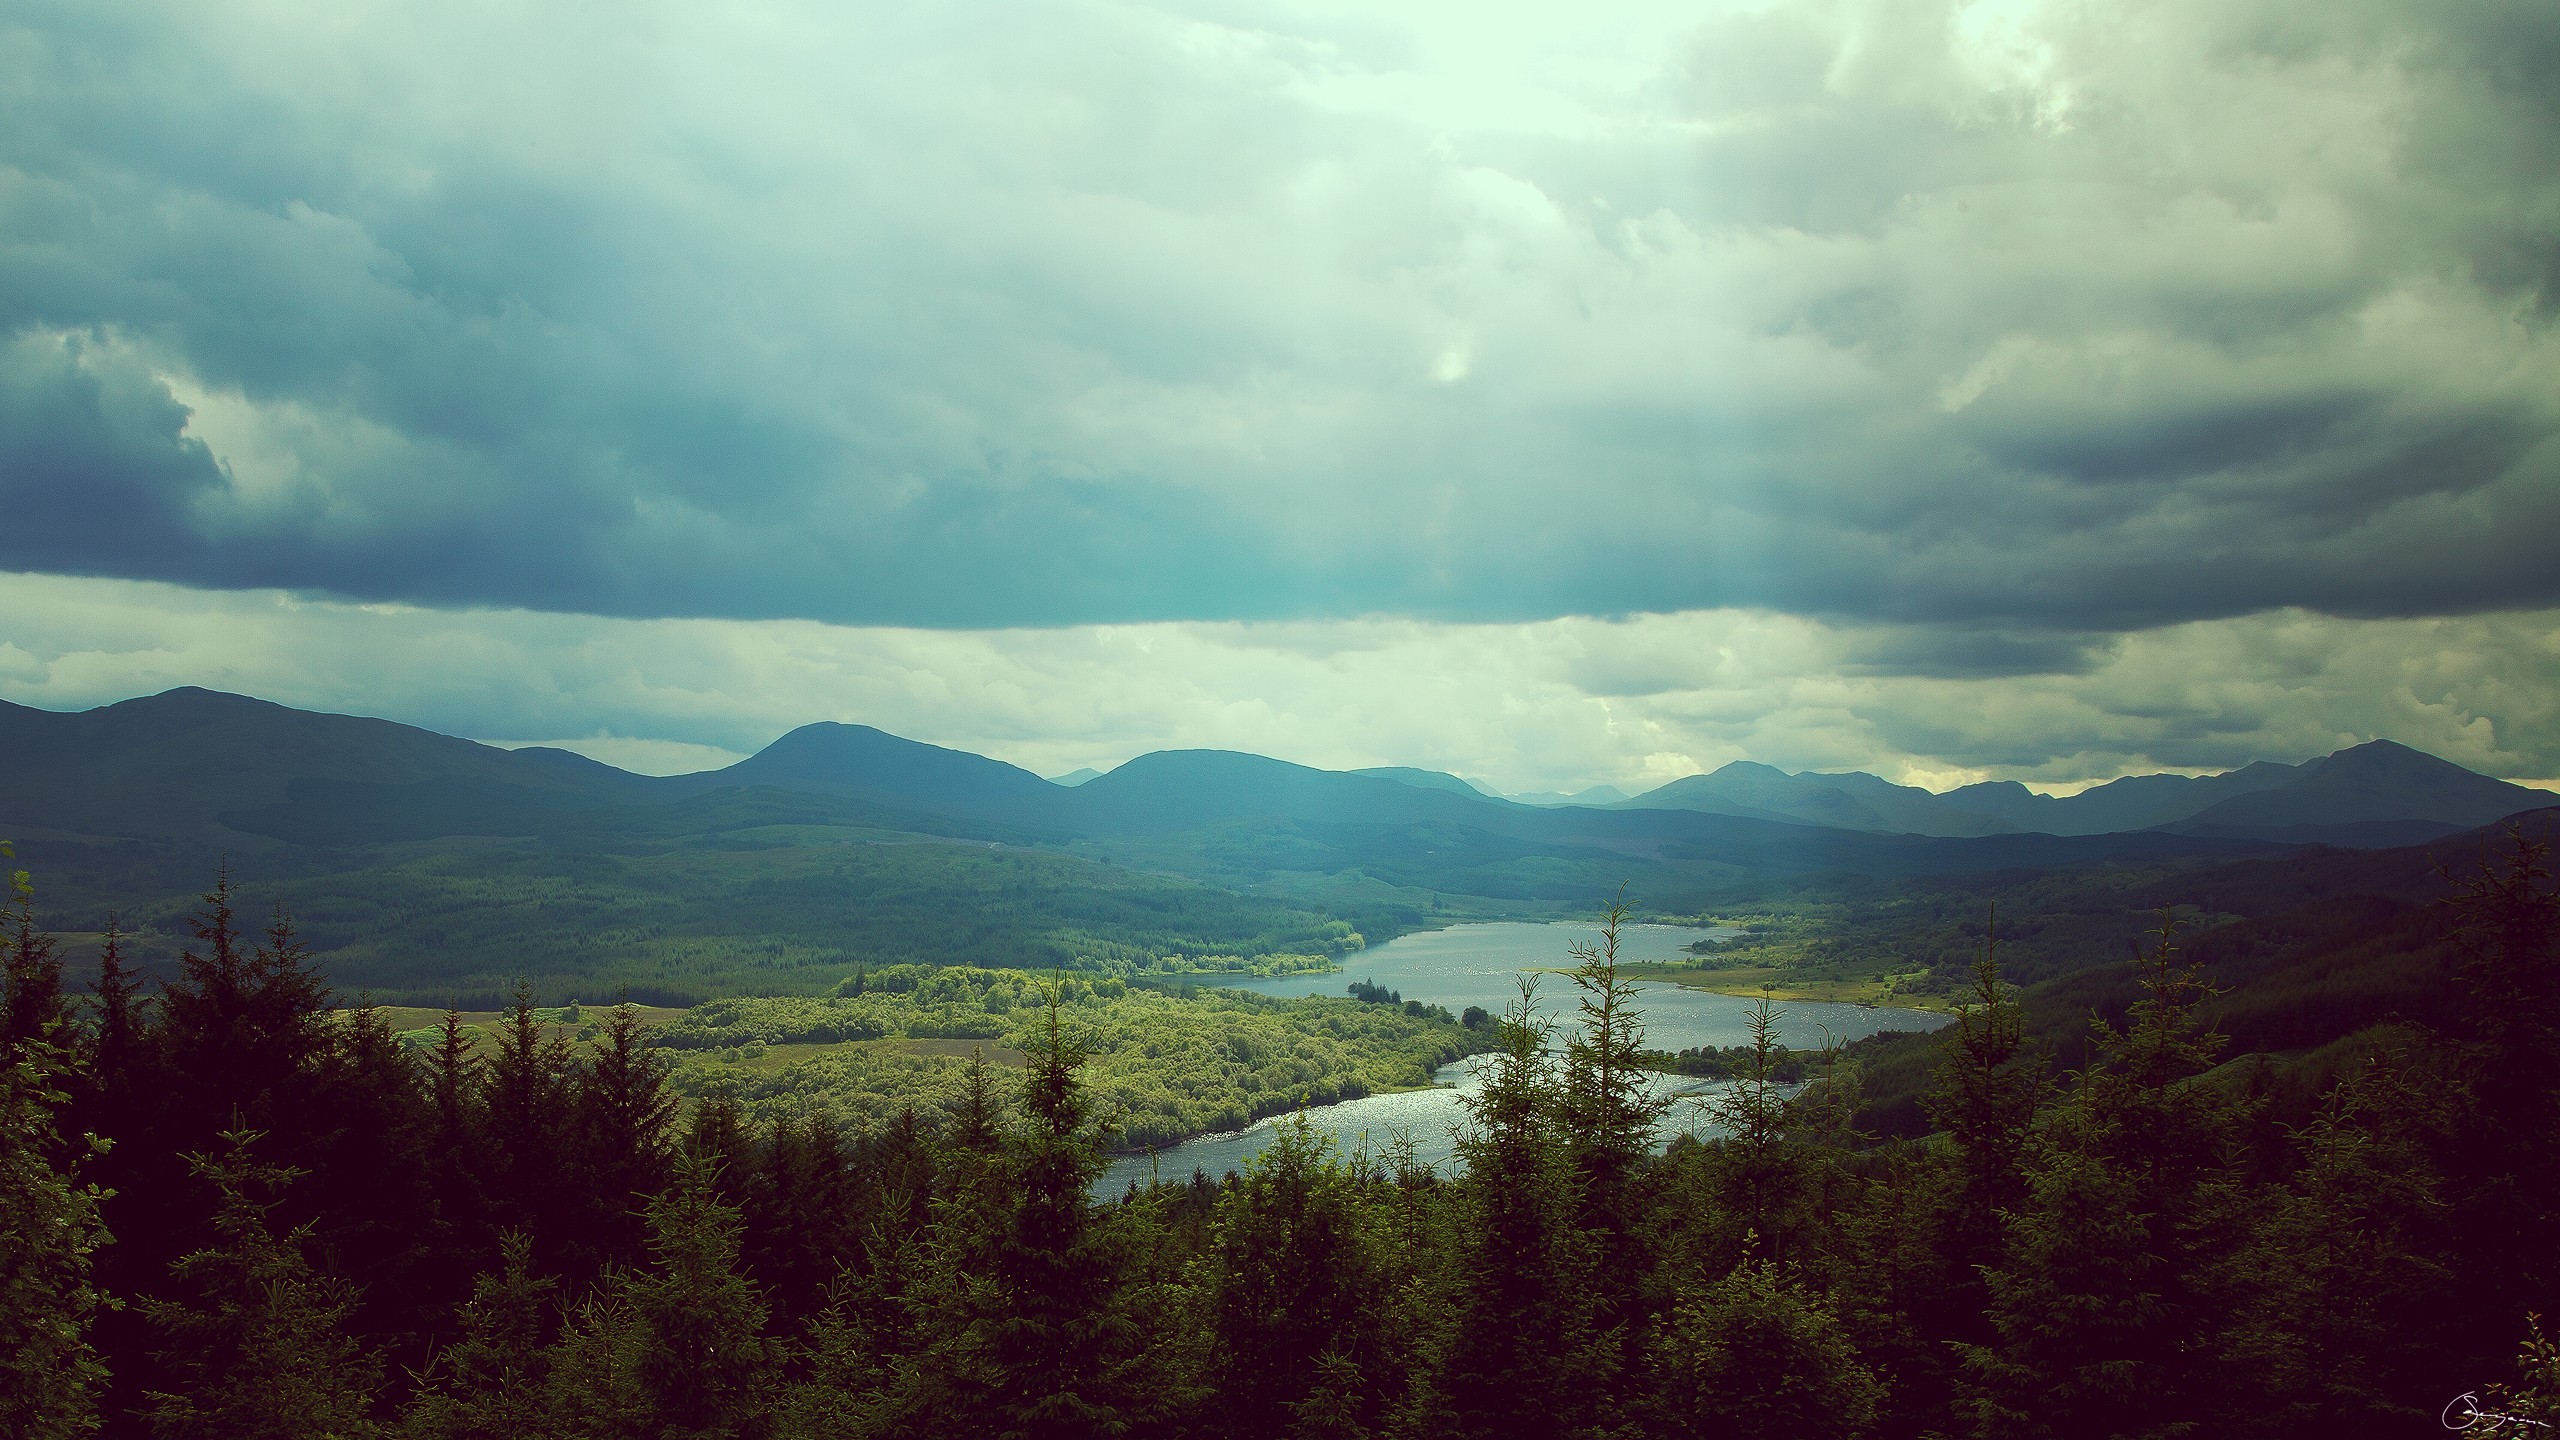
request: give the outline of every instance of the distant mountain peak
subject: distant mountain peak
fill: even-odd
[[[1489,798],[1489,793],[1473,783],[1451,773],[1415,767],[1389,766],[1357,769],[1348,773],[1390,780],[1416,787]]]

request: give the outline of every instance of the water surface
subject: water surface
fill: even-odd
[[[1516,999],[1521,975],[1571,967],[1570,942],[1599,940],[1597,928],[1581,923],[1489,923],[1404,936],[1350,957],[1343,972],[1239,981],[1225,987],[1273,996],[1344,995],[1349,982],[1362,979],[1458,1014],[1473,1005],[1497,1014]],[[1436,1078],[1444,1088],[1369,1097],[1308,1110],[1309,1120],[1345,1150],[1378,1153],[1394,1133],[1410,1136],[1418,1159],[1444,1167],[1456,1151],[1451,1129],[1463,1118],[1461,1099],[1474,1092],[1477,1056],[1442,1068]],[[1751,1000],[1648,982],[1637,985],[1648,1049],[1671,1050],[1747,1043]],[[1118,1158],[1095,1187],[1096,1195],[1115,1196],[1133,1182],[1186,1180],[1197,1167],[1215,1179],[1269,1145],[1275,1120],[1266,1120],[1242,1131],[1200,1137],[1155,1154]],[[1831,1038],[1860,1038],[1883,1029],[1928,1031],[1948,1022],[1941,1014],[1828,1002],[1781,1002],[1778,1031],[1785,1044],[1804,1049]],[[1620,928],[1620,962],[1690,961],[1686,946],[1703,938],[1728,938],[1740,932],[1642,924]],[[1658,1145],[1685,1131],[1708,1133],[1699,1105],[1727,1083],[1674,1076],[1655,1076],[1656,1092],[1678,1097],[1657,1136]],[[1564,974],[1539,976],[1538,1007],[1558,1027],[1553,1042],[1559,1049],[1573,1017],[1576,991]]]

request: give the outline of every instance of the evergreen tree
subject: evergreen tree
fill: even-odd
[[[82,1163],[105,1146],[94,1139],[74,1147],[60,1134],[56,1118],[66,1105],[70,1062],[51,1027],[40,1026],[0,1053],[0,1433],[29,1440],[62,1440],[94,1431],[105,1371],[89,1335],[92,1320],[108,1302],[93,1278],[92,1255],[111,1240],[99,1215],[103,1193],[80,1174]],[[22,900],[26,893],[23,872],[14,877]]]
[[[35,924],[32,885],[25,870],[12,870],[10,877],[11,897],[0,920],[7,932],[0,935],[0,1006],[0,1063],[7,1063],[34,1046],[67,1040],[68,1005],[63,989],[61,964],[52,938]]]
[[[2455,975],[2465,1002],[2453,1052],[2470,1103],[2443,1155],[2449,1193],[2464,1215],[2458,1234],[2472,1330],[2463,1348],[2483,1356],[2509,1343],[2528,1311],[2547,1307],[2560,1292],[2560,894],[2554,893],[2547,841],[2511,824],[2501,855],[2484,855],[2476,873],[2457,878],[2448,901],[2458,962]]]
[[[179,979],[164,990],[152,1042],[172,1083],[149,1142],[164,1173],[133,1178],[136,1189],[173,1195],[185,1189],[173,1167],[177,1157],[206,1149],[232,1129],[256,1129],[276,1163],[307,1172],[320,1161],[330,1115],[322,1069],[332,1041],[327,989],[281,908],[276,912],[262,942],[244,948],[236,928],[231,881],[223,871],[190,921],[195,943],[181,951]]]
[[[1025,1057],[1021,1122],[1009,1139],[1005,1166],[1014,1192],[1010,1221],[992,1259],[999,1308],[984,1329],[984,1354],[996,1380],[995,1411],[999,1434],[1010,1440],[1055,1440],[1115,1434],[1129,1424],[1129,1364],[1140,1342],[1114,1301],[1116,1260],[1109,1236],[1092,1225],[1086,1191],[1103,1167],[1091,1100],[1076,1076],[1086,1054],[1065,1032],[1057,984],[1052,983],[1041,1036]]]
[[[148,1394],[148,1423],[157,1440],[356,1440],[376,1433],[368,1414],[379,1375],[375,1364],[343,1328],[355,1300],[343,1284],[315,1274],[303,1255],[308,1225],[279,1238],[268,1221],[278,1195],[297,1174],[252,1158],[258,1133],[235,1130],[223,1135],[220,1155],[190,1155],[189,1164],[217,1196],[211,1244],[177,1260],[170,1275],[185,1299],[145,1298],[139,1307],[162,1339],[161,1365],[171,1385]]]
[[[1585,1386],[1605,1425],[1646,1342],[1642,1302],[1649,1253],[1640,1234],[1638,1178],[1652,1155],[1655,1129],[1671,1102],[1656,1094],[1641,1061],[1644,1026],[1635,984],[1618,972],[1619,933],[1629,914],[1622,894],[1603,912],[1599,943],[1576,941],[1570,946],[1579,1022],[1568,1035],[1562,1079],[1560,1117],[1577,1184],[1577,1227],[1588,1249],[1594,1344]]]
[[[155,1057],[148,1042],[149,1016],[141,985],[127,962],[124,934],[112,916],[103,938],[94,996],[94,1016],[85,1039],[85,1083],[75,1095],[74,1108],[82,1126],[92,1133],[112,1138],[138,1133],[149,1105],[144,1098],[155,1082],[151,1073]]]
[[[1923,1104],[1954,1150],[1957,1180],[1945,1242],[1954,1247],[1949,1257],[1957,1283],[1970,1286],[1974,1268],[1995,1261],[2002,1243],[2001,1216],[2017,1208],[2026,1195],[2024,1157],[2039,1114],[2052,1088],[2039,1059],[2027,1049],[2022,1009],[2002,981],[1997,964],[1996,910],[1973,974],[1974,1003],[1960,1008],[1936,1072],[1936,1087]]]
[[[1747,1240],[1774,1261],[1790,1258],[1805,1222],[1806,1179],[1802,1157],[1789,1141],[1790,1111],[1778,1074],[1788,1054],[1778,1038],[1778,1023],[1784,1013],[1763,997],[1745,1013],[1750,1052],[1745,1073],[1706,1106],[1707,1114],[1725,1133],[1702,1151],[1715,1241],[1699,1265],[1708,1274],[1720,1273],[1743,1258]]]
[[[1949,1345],[1987,1346],[1995,1341],[1983,1271],[2001,1262],[2006,1242],[2005,1219],[2027,1199],[2026,1159],[2053,1087],[2042,1056],[2027,1044],[2022,1006],[1999,972],[1996,907],[1988,918],[1982,953],[1972,969],[1972,997],[1947,1029],[1924,1108],[1946,1139],[1945,1151],[1926,1159],[1901,1157],[1880,1186],[1869,1189],[1860,1218],[1861,1288],[1877,1300],[1871,1343],[1895,1349],[1895,1383],[1886,1399],[1888,1432],[1955,1426],[1958,1371]]]
[[[629,1306],[641,1335],[637,1372],[653,1421],[652,1432],[669,1440],[729,1440],[756,1433],[761,1420],[772,1357],[762,1332],[768,1311],[761,1293],[739,1269],[742,1227],[738,1212],[720,1199],[709,1158],[696,1154],[678,1162],[673,1185],[647,1205],[650,1269],[627,1280]]]
[[[350,1280],[361,1300],[352,1321],[397,1359],[413,1363],[463,1294],[459,1273],[444,1261],[456,1239],[441,1213],[432,1152],[433,1121],[418,1065],[369,999],[332,1027],[331,1044],[320,1060],[317,1091],[322,1107],[309,1123],[318,1143],[312,1170],[298,1190],[314,1221],[315,1252],[327,1271]]]
[[[478,1171],[482,1125],[479,1107],[487,1083],[457,1009],[449,1005],[440,1022],[435,1046],[427,1061],[427,1101],[430,1129],[424,1141],[426,1178],[447,1243],[466,1252],[485,1250],[492,1238]]]
[[[1346,1163],[1302,1114],[1275,1127],[1271,1143],[1251,1160],[1219,1201],[1208,1256],[1217,1428],[1237,1437],[1279,1437],[1296,1432],[1303,1407],[1322,1399],[1311,1413],[1354,1431],[1376,1426],[1394,1389],[1381,1383],[1396,1366],[1387,1324],[1389,1280],[1365,1192],[1374,1181],[1364,1166]]]
[[[404,1419],[403,1434],[413,1440],[530,1440],[553,1433],[548,1383],[552,1357],[545,1343],[557,1282],[532,1272],[530,1238],[516,1231],[501,1238],[501,1270],[476,1278],[471,1298],[458,1312],[461,1338],[437,1356]]]
[[[2328,1438],[2365,1432],[2417,1433],[2433,1411],[2430,1380],[2461,1371],[2463,1357],[2442,1343],[2441,1298],[2455,1288],[2446,1259],[2447,1205],[2429,1147],[2456,1102],[2440,1076],[2415,1069],[2404,1052],[2378,1053],[2336,1087],[2313,1119],[2291,1136],[2296,1164],[2269,1197],[2269,1212],[2236,1259],[2243,1311],[2226,1345],[2235,1370],[2252,1384],[2246,1407],[2256,1434]]]
[[[796,1122],[786,1117],[776,1123],[759,1156],[743,1212],[748,1223],[748,1266],[782,1315],[806,1321],[824,1310],[840,1270],[855,1260],[861,1248],[856,1188],[847,1150],[835,1125],[821,1113]]]
[[[1653,1427],[1658,1434],[1728,1437],[1732,1440],[1847,1440],[1862,1433],[1876,1414],[1885,1386],[1859,1361],[1852,1343],[1826,1303],[1772,1261],[1748,1257],[1724,1277],[1681,1299],[1653,1342]]]
[[[1447,1324],[1439,1340],[1428,1387],[1418,1389],[1404,1422],[1410,1428],[1445,1431],[1466,1438],[1570,1434],[1590,1398],[1579,1383],[1591,1364],[1586,1260],[1574,1228],[1579,1192],[1560,1117],[1561,1089],[1545,1047],[1551,1029],[1534,1008],[1534,980],[1526,979],[1498,1028],[1498,1047],[1482,1062],[1480,1087],[1466,1102],[1467,1124],[1457,1147],[1467,1169],[1458,1200],[1458,1265]]]
[[[567,1042],[555,1035],[535,1016],[530,986],[520,984],[483,1073],[475,1165],[494,1225],[530,1234],[538,1262],[554,1270],[569,1264],[578,1210],[571,1151],[576,1137],[570,1083],[572,1060]]]
[[[2046,1129],[2027,1166],[2025,1196],[2009,1219],[2005,1259],[1985,1274],[1997,1344],[1966,1349],[1975,1426],[1985,1435],[2162,1437],[2194,1433],[2214,1417],[2233,1382],[2227,1333],[2242,1281],[2230,1262],[2252,1229],[2235,1165],[2248,1103],[2218,1086],[2185,1083],[2209,1066],[2222,1041],[2202,1028],[2194,1009],[2205,988],[2198,971],[2180,961],[2172,922],[2165,917],[2154,943],[2137,961],[2143,993],[2121,1028],[2094,1022],[2095,1063]]]
[[[734,1083],[723,1078],[696,1107],[688,1125],[683,1149],[685,1154],[710,1160],[714,1182],[734,1204],[748,1185],[755,1167],[755,1145],[743,1104],[738,1100]]]
[[[577,1077],[576,1092],[585,1188],[595,1199],[582,1240],[603,1264],[630,1264],[641,1258],[646,1231],[641,1210],[666,1185],[674,1150],[671,1131],[679,1103],[667,1084],[668,1064],[662,1055],[643,1044],[639,1011],[627,1002],[616,1007]]]

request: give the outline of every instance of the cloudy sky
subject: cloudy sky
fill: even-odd
[[[0,698],[68,710],[190,682],[668,770],[721,762],[809,719],[857,720],[1055,772],[1181,744],[1251,749],[1317,764],[1431,764],[1514,790],[1647,783],[1743,757],[1943,784],[1996,775],[2062,788],[2131,771],[2301,758],[2381,734],[2520,780],[2560,775],[2560,13],[2543,0],[1666,4],[1298,3],[237,4],[0,0]]]

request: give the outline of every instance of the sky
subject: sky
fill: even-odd
[[[2560,12],[2546,3],[2217,0],[2213,3],[1315,3],[163,4],[0,0],[0,699],[70,710],[193,683],[669,772],[724,763],[809,720],[852,720],[1057,773],[1167,747],[1242,748],[1318,765],[1425,764],[1514,791],[1648,785],[1741,758],[1944,785],[2007,777],[2059,791],[2125,773],[2299,759],[2382,735],[2528,782],[2560,771]]]

